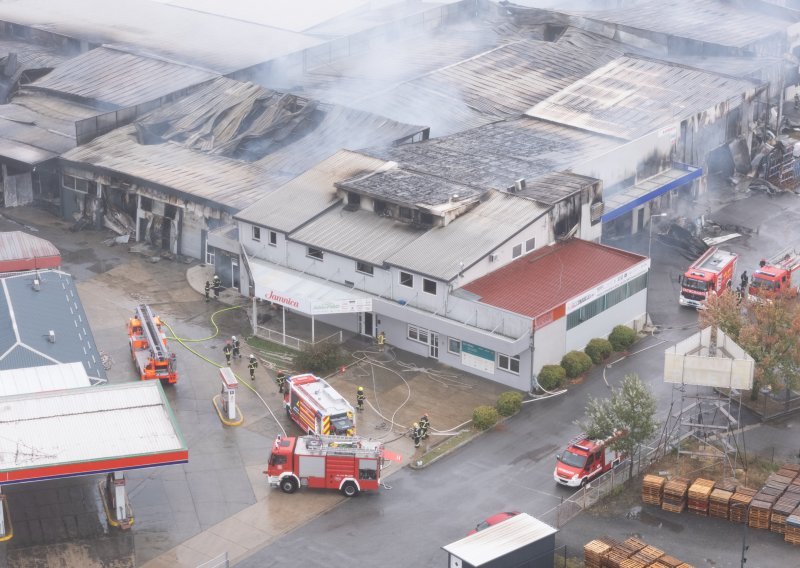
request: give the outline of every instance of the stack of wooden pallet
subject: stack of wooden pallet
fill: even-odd
[[[784,537],[785,541],[795,545],[800,545],[800,507],[797,508],[793,514],[788,517],[785,522],[785,530]]]
[[[618,542],[605,537],[591,541],[584,546],[584,562],[585,568],[601,568],[602,564],[602,560]]]
[[[709,499],[715,485],[714,481],[701,478],[697,478],[689,488],[688,493],[688,507],[691,512],[700,515],[707,516],[709,507]]]
[[[644,567],[650,566],[657,560],[666,554],[661,550],[653,546],[647,545],[632,556],[631,559],[642,563]]]
[[[587,543],[584,547],[584,563],[587,568],[693,568],[692,566],[664,553],[659,549],[634,538],[630,538],[622,542],[617,541],[608,537],[603,537]]]
[[[743,523],[747,521],[747,510],[751,503],[753,498],[758,491],[744,487],[737,487],[736,491],[732,496],[729,505],[729,520],[734,522]]]
[[[770,519],[770,531],[781,534],[785,534],[785,524],[787,517],[793,514],[796,509],[800,506],[800,493],[789,492],[788,489],[777,501],[772,508]]]
[[[729,504],[733,494],[731,491],[715,488],[711,493],[709,500],[709,516],[726,519],[728,518]]]
[[[665,555],[658,559],[650,568],[677,568],[689,566],[687,564],[669,555]]]
[[[667,511],[675,513],[680,513],[686,508],[689,480],[681,478],[676,478],[666,482],[663,489],[662,508]]]
[[[642,484],[642,499],[644,503],[659,506],[661,506],[663,489],[666,482],[664,477],[653,475],[645,475]]]
[[[750,505],[748,520],[748,526],[752,528],[765,529],[769,529],[771,510],[776,499],[775,496],[765,494],[760,491],[753,498]]]
[[[719,489],[724,491],[728,491],[734,493],[739,483],[736,480],[728,479],[729,480],[719,481],[715,484],[715,489]]]
[[[800,464],[784,464],[776,473],[780,476],[789,477],[793,482],[800,474]]]

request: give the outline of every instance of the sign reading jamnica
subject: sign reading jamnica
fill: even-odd
[[[316,315],[342,313],[372,312],[372,298],[367,298],[332,300],[313,300],[303,297],[294,297],[284,292],[278,292],[274,290],[270,290],[263,295],[265,300],[311,315]]]
[[[570,313],[585,305],[606,293],[639,276],[647,272],[650,266],[650,260],[646,259],[640,263],[621,273],[605,281],[593,289],[589,290],[578,296],[573,298],[566,303],[566,313]]]

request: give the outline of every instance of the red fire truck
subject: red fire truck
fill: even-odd
[[[702,308],[710,292],[718,294],[731,287],[738,255],[734,253],[711,247],[699,258],[693,262],[681,278],[681,290],[679,298],[680,305]]]
[[[593,440],[582,434],[570,440],[563,454],[556,456],[556,465],[553,476],[555,481],[560,484],[571,487],[577,487],[582,486],[596,477],[608,471],[621,462],[624,456],[608,447],[615,440],[624,436],[624,432],[619,431],[605,440]]]
[[[400,456],[384,449],[381,442],[353,436],[319,436],[285,437],[278,436],[274,443],[267,470],[268,480],[271,486],[280,488],[287,493],[294,493],[300,486],[340,490],[346,497],[353,497],[366,490],[377,490],[380,485],[380,477],[385,458],[400,462]]]
[[[797,294],[798,279],[792,280],[793,273],[800,268],[800,255],[791,246],[768,260],[753,273],[748,292],[751,296],[758,296],[763,292]]]
[[[324,380],[312,374],[302,374],[287,378],[285,383],[284,406],[289,417],[307,434],[355,436],[354,410],[348,401]]]
[[[170,384],[175,384],[178,380],[175,354],[168,351],[166,335],[162,329],[162,325],[159,317],[154,315],[148,305],[142,304],[137,307],[134,317],[129,319],[128,326],[129,344],[133,361],[138,374],[142,380],[159,379]]]

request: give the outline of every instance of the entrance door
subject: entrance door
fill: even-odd
[[[231,269],[232,283],[232,287],[238,290],[240,285],[239,261],[238,257],[231,257]]]
[[[359,332],[363,335],[371,337],[374,337],[374,314],[371,312],[360,312],[359,315]]]
[[[439,337],[438,333],[430,331],[429,334],[429,355],[430,357],[438,359],[439,353]]]

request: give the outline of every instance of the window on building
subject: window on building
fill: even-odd
[[[207,245],[206,252],[206,264],[213,267],[215,264],[215,251],[214,247],[208,246]]]
[[[437,291],[437,284],[435,281],[428,279],[423,279],[423,291],[432,295],[436,295]]]
[[[386,203],[382,201],[376,200],[374,202],[373,209],[376,214],[380,215],[384,215],[386,212]]]
[[[369,264],[361,262],[356,262],[356,271],[368,275],[373,276],[374,272],[374,267]]]
[[[428,226],[433,225],[434,219],[433,215],[428,213],[422,213],[420,214],[420,218],[419,220],[421,224]]]
[[[532,238],[527,240],[525,244],[525,248],[526,252],[529,252],[535,249],[535,238]]]
[[[461,341],[457,339],[452,338],[448,338],[448,352],[455,354],[461,354]]]
[[[67,175],[62,175],[62,183],[63,187],[84,193],[88,193],[89,189],[89,182],[88,180]]]
[[[513,357],[508,355],[502,354],[498,354],[497,359],[497,366],[501,369],[515,374],[519,374],[520,366],[520,358],[517,356]]]
[[[269,245],[274,246],[278,245],[277,244],[277,233],[274,231],[269,231]]]
[[[317,260],[323,260],[323,251],[319,249],[311,247],[307,247],[307,256]]]
[[[360,206],[361,198],[360,194],[353,192],[347,192],[347,204],[354,206]]]
[[[261,240],[261,228],[256,226],[252,226],[252,240],[257,242]]]
[[[414,284],[414,278],[412,274],[405,272],[400,271],[400,284],[407,287],[413,288]]]
[[[522,255],[522,244],[518,245],[514,246],[512,250],[512,258],[516,258]]]
[[[143,211],[153,212],[152,211],[153,202],[152,199],[144,196],[141,196],[140,201],[140,206]]]
[[[647,274],[643,274],[599,297],[567,315],[567,330],[571,329],[605,311],[647,288]]]
[[[411,220],[412,218],[412,211],[410,208],[404,207],[399,207],[399,217],[402,219],[407,220]]]
[[[417,342],[422,343],[427,345],[429,342],[429,330],[416,326],[409,324],[408,327],[408,339]]]

